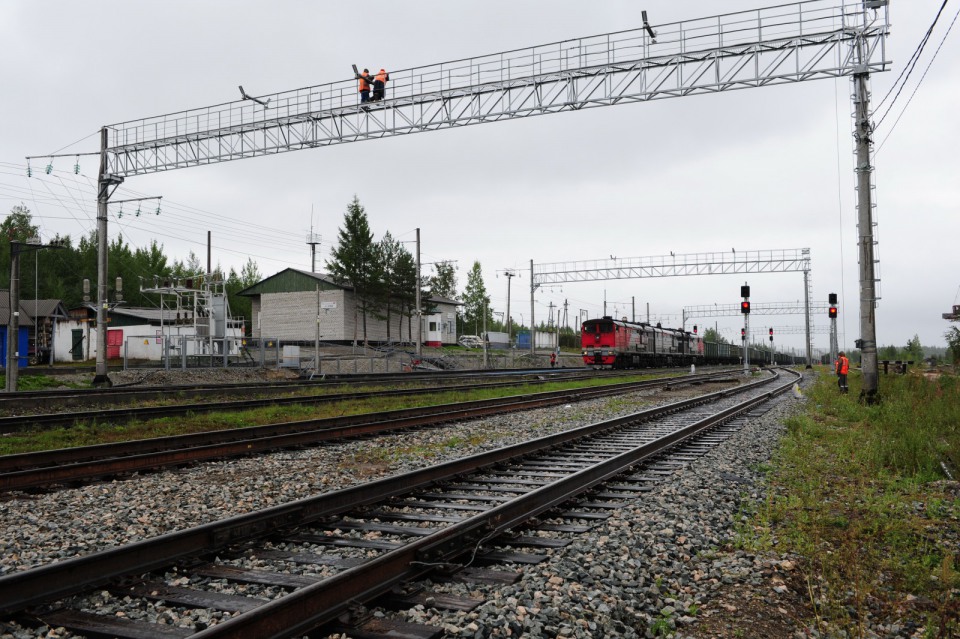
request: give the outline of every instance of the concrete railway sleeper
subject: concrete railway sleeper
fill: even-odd
[[[0,614],[37,623],[64,626],[79,633],[102,633],[126,637],[287,637],[301,635],[385,594],[397,597],[413,580],[439,572],[449,575],[487,553],[485,548],[499,541],[511,547],[559,547],[564,540],[517,535],[532,521],[555,516],[575,498],[573,517],[580,520],[601,519],[613,500],[630,499],[663,465],[680,465],[662,456],[681,447],[683,459],[722,437],[723,425],[792,387],[796,372],[786,382],[778,371],[769,376],[738,388],[686,400],[399,475],[33,569],[0,578]],[[189,608],[211,608],[220,611],[212,623],[177,626],[146,623],[132,612],[123,619],[95,614],[91,598],[102,597],[107,589],[134,607],[146,599],[158,599]],[[217,592],[215,585],[225,581],[260,585],[243,596]],[[539,529],[579,533],[585,525],[544,525]],[[272,561],[301,565],[298,574],[270,568]],[[433,605],[470,606],[469,602],[434,599]],[[518,564],[523,553],[512,553]],[[496,562],[496,551],[487,558]],[[431,636],[427,628],[419,636]]]
[[[513,376],[506,381],[482,382],[467,384],[437,384],[404,389],[360,391],[317,395],[291,395],[291,393],[306,392],[319,387],[315,384],[299,385],[290,382],[280,385],[239,385],[223,390],[216,387],[156,389],[121,395],[113,392],[85,391],[79,394],[69,394],[7,401],[0,395],[0,409],[17,413],[13,416],[0,417],[0,434],[17,432],[38,427],[69,426],[83,422],[121,423],[133,420],[227,411],[249,410],[268,406],[322,404],[387,396],[405,396],[515,386],[521,384],[537,385],[557,381],[572,381],[597,378],[597,373],[585,373],[581,371],[577,374],[540,374],[531,379],[526,376]],[[79,406],[94,404],[107,404],[178,399],[187,397],[204,397],[200,402],[143,407],[99,408],[82,411],[74,410]],[[211,401],[225,392],[238,393],[246,397],[260,394],[275,395],[250,399],[227,401]],[[51,406],[69,407],[70,411],[25,415],[24,411],[37,406],[50,410]]]
[[[460,403],[343,417],[299,421],[225,430],[14,455],[0,456],[0,491],[24,490],[66,482],[81,482],[121,474],[288,448],[314,445],[354,437],[376,435],[414,427],[426,427],[494,414],[578,401],[654,387],[669,388],[711,380],[728,373],[711,373],[664,380],[649,380],[608,385],[601,387],[547,392]]]

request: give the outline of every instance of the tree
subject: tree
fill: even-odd
[[[381,271],[383,278],[378,289],[379,306],[385,310],[385,315],[387,335],[387,341],[391,342],[391,328],[392,310],[395,304],[400,302],[395,296],[396,274],[399,257],[403,247],[388,230],[377,246],[377,251],[382,267]]]
[[[393,267],[393,275],[395,288],[394,293],[399,299],[400,308],[403,315],[408,318],[407,341],[413,342],[412,320],[416,309],[416,288],[417,284],[416,269],[416,261],[410,251],[401,245],[400,249]],[[402,337],[402,325],[399,333]]]
[[[960,367],[960,330],[957,326],[953,326],[945,332],[944,336],[947,342],[953,365],[956,368]]]
[[[375,297],[382,278],[378,252],[373,241],[373,234],[370,230],[366,212],[355,195],[345,214],[343,226],[338,230],[338,243],[331,253],[332,260],[325,263],[332,280],[339,286],[353,286],[355,298],[354,327],[354,344],[358,337],[358,316],[362,312],[363,324],[363,335],[365,346],[367,341],[366,318],[375,303]]]
[[[438,262],[434,264],[434,274],[430,280],[430,287],[432,295],[443,297],[450,299],[455,299],[457,294],[456,291],[457,285],[455,267],[452,262]]]
[[[924,359],[923,350],[918,336],[916,333],[913,338],[909,340],[905,348],[903,360],[919,363]]]
[[[706,328],[703,332],[703,338],[704,342],[708,342],[720,344],[729,342],[723,337],[713,328]]]
[[[492,312],[490,308],[490,298],[486,290],[479,261],[475,261],[467,277],[467,281],[463,298],[464,306],[464,321],[466,326],[472,325],[477,335],[483,330],[484,318],[492,324]],[[486,318],[484,312],[486,308]]]

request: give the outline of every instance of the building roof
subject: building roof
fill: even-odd
[[[330,275],[291,268],[287,268],[254,284],[236,294],[251,297],[268,293],[301,292],[315,289],[318,284],[321,290],[354,290],[351,285],[340,285],[334,282]],[[462,305],[462,302],[439,296],[432,296],[427,300],[434,303],[454,305]]]
[[[20,324],[33,323],[34,318],[47,318],[64,319],[69,316],[60,299],[46,299],[34,300],[20,298]],[[0,326],[7,326],[10,318],[10,291],[0,289]]]

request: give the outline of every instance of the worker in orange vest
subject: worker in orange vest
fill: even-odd
[[[364,68],[362,74],[359,74],[358,78],[359,82],[359,91],[362,104],[363,103],[370,101],[370,95],[371,85],[373,81],[369,74],[368,68]]]
[[[838,353],[838,358],[835,365],[835,370],[838,377],[838,385],[841,393],[848,393],[847,378],[849,367],[849,360],[842,351]]]
[[[385,87],[386,83],[389,79],[389,75],[382,67],[374,78],[373,87],[373,94],[372,101],[378,101],[384,99],[385,95]]]

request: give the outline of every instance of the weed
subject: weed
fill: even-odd
[[[807,391],[809,412],[786,419],[787,432],[778,452],[776,468],[768,475],[772,486],[766,503],[756,509],[749,526],[738,527],[739,542],[748,547],[771,548],[774,539],[778,550],[805,555],[812,574],[808,575],[809,596],[817,627],[836,627],[853,636],[864,636],[863,619],[877,618],[877,606],[891,619],[907,595],[931,602],[938,609],[937,628],[957,628],[960,612],[952,603],[960,581],[957,553],[948,540],[960,535],[960,502],[933,481],[943,479],[940,461],[960,459],[960,438],[955,425],[960,422],[960,391],[956,379],[925,380],[919,376],[883,376],[883,403],[866,406],[857,402],[860,378],[851,375],[849,395],[838,395],[833,378],[825,376]],[[913,621],[927,625],[917,609]]]

